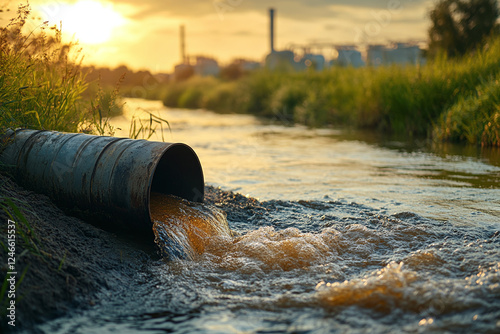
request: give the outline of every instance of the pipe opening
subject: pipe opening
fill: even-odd
[[[172,144],[164,153],[160,159],[154,173],[151,186],[151,191],[178,196],[185,199],[196,202],[203,202],[204,194],[204,181],[202,168],[196,153],[188,146],[184,144]]]

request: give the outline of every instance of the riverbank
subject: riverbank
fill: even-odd
[[[8,220],[13,218],[16,222],[15,267],[17,284],[15,290],[15,329],[6,322],[5,311],[10,300],[5,292],[1,297],[2,309],[1,330],[33,329],[37,324],[79,310],[90,308],[97,303],[101,293],[114,294],[151,262],[160,259],[153,243],[142,242],[100,228],[66,214],[47,197],[24,189],[7,177],[0,174],[0,205],[9,207],[8,214],[3,210],[0,211],[0,238],[2,245],[7,247]],[[206,186],[206,203],[224,208],[230,220],[244,221],[263,213],[266,209],[260,206],[258,201],[237,194]],[[7,263],[8,251],[2,246],[0,261],[2,276],[7,278],[8,267]]]
[[[354,68],[350,67],[336,67],[319,72],[268,71],[264,70],[253,72],[235,81],[230,81],[209,77],[193,77],[185,81],[172,83],[147,91],[146,97],[163,100],[164,106],[195,109],[200,108],[221,112],[248,113],[277,120],[286,123],[297,123],[315,127],[340,126],[375,130],[410,136],[427,136],[439,141],[465,142],[487,146],[500,146],[500,99],[500,37],[489,41],[484,48],[459,59],[438,58],[420,66],[389,66]]]
[[[51,202],[48,197],[23,189],[5,176],[0,176],[0,190],[3,206],[8,205],[8,200],[15,204],[7,211],[14,216],[9,218],[4,210],[0,211],[1,226],[0,237],[4,246],[7,242],[7,220],[13,218],[16,222],[15,264],[16,276],[15,321],[16,329],[27,329],[42,321],[62,315],[75,308],[87,308],[95,303],[97,293],[105,289],[109,289],[134,275],[137,268],[152,257],[154,253],[135,247],[114,234],[100,229],[73,217],[68,216]],[[2,298],[2,329],[13,329],[6,322],[3,314],[10,299],[4,294]],[[7,273],[7,252],[2,248],[1,259],[2,277]]]

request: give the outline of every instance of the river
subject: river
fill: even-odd
[[[83,333],[166,333],[298,333],[477,332],[492,333],[500,331],[500,150],[445,144],[431,144],[423,140],[391,137],[373,133],[342,129],[310,129],[306,127],[279,125],[279,119],[263,121],[249,115],[218,114],[207,111],[167,109],[160,102],[128,99],[124,116],[113,119],[118,135],[126,136],[131,117],[149,111],[168,120],[170,128],[164,127],[163,135],[166,142],[185,142],[196,151],[202,164],[206,183],[259,199],[270,209],[264,216],[246,221],[229,221],[229,227],[239,235],[238,239],[217,244],[217,249],[193,260],[154,261],[138,271],[136,281],[126,283],[120,291],[103,293],[98,304],[93,308],[52,321],[42,326],[41,331]]]

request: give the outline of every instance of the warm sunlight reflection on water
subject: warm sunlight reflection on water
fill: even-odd
[[[413,143],[364,132],[355,133],[338,129],[310,129],[301,126],[289,127],[261,122],[251,115],[222,115],[200,110],[165,109],[159,101],[148,101],[137,99],[126,99],[126,115],[113,119],[113,123],[123,130],[116,134],[126,136],[132,115],[145,117],[144,111],[150,111],[170,121],[170,129],[164,128],[165,142],[183,142],[193,147],[201,161],[207,183],[246,194],[264,200],[280,199],[285,200],[309,200],[340,199],[369,205],[380,209],[387,213],[409,211],[442,220],[453,219],[466,224],[477,222],[497,223],[500,216],[500,154],[495,154],[499,149],[493,150],[445,145],[434,147],[417,142]],[[157,135],[153,140],[161,140],[161,135]]]

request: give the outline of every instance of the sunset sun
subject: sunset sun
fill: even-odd
[[[52,24],[58,24],[62,21],[62,29],[63,35],[67,38],[76,40],[83,44],[101,44],[106,42],[111,39],[114,31],[125,23],[125,18],[113,9],[112,4],[89,0],[83,0],[72,4],[60,3],[51,5],[49,4],[42,6],[39,9],[44,18]]]

